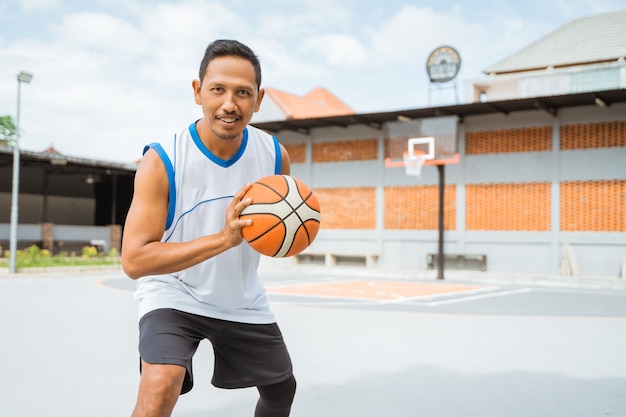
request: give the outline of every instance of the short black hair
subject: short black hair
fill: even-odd
[[[232,56],[239,57],[248,60],[253,66],[255,71],[256,77],[257,88],[260,88],[261,82],[261,69],[260,62],[257,56],[250,47],[236,40],[220,39],[212,42],[207,47],[199,69],[199,79],[202,84],[209,62],[218,57]]]

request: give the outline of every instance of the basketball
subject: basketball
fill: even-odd
[[[250,245],[254,249],[264,255],[275,257],[288,257],[300,253],[312,243],[316,236],[320,226],[321,215],[319,202],[310,187],[300,180],[294,177],[286,175],[271,175],[260,179],[255,182],[243,198],[252,198],[252,203],[241,212],[240,219],[252,219],[252,224],[242,228],[243,237]]]

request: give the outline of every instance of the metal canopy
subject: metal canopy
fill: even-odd
[[[68,172],[92,171],[95,169],[109,170],[124,173],[130,173],[134,175],[137,167],[137,163],[128,163],[107,161],[63,155],[55,151],[45,151],[41,152],[22,150],[21,149],[22,159],[21,164],[24,166],[38,166],[42,164],[48,164],[52,166],[57,167],[59,171]],[[0,145],[0,167],[8,165],[12,162],[12,148]]]
[[[43,152],[21,151],[20,164],[22,168],[20,189],[20,193],[43,194],[91,198],[93,195],[95,183],[109,183],[133,180],[137,167],[137,163],[122,163],[67,156],[50,149]],[[11,148],[0,145],[0,192],[9,192],[11,176],[9,171],[13,158]]]
[[[448,116],[457,116],[462,121],[465,117],[470,116],[499,113],[506,114],[520,111],[543,110],[554,116],[563,108],[594,105],[601,106],[609,106],[615,103],[626,102],[626,89],[579,93],[564,95],[524,98],[463,104],[392,111],[388,112],[356,114],[330,117],[285,120],[270,122],[251,123],[256,127],[274,133],[286,130],[290,130],[306,134],[315,128],[340,126],[345,127],[358,124],[365,125],[380,129],[384,123],[406,118],[415,119]]]

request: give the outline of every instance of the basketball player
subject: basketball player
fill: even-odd
[[[242,197],[255,180],[268,175],[290,173],[290,161],[287,153],[275,138],[248,125],[254,112],[258,111],[264,94],[261,88],[261,72],[259,60],[250,48],[234,40],[217,40],[208,46],[200,66],[199,79],[192,82],[195,102],[202,107],[203,117],[191,124],[170,140],[146,146],[135,179],[134,195],[125,225],[121,263],[129,278],[139,279],[135,296],[139,304],[139,346],[141,373],[137,402],[132,416],[170,416],[179,396],[193,387],[192,358],[200,342],[208,338],[215,354],[212,384],[222,388],[257,387],[260,396],[255,411],[255,417],[280,417],[289,415],[296,387],[289,354],[269,306],[264,287],[256,274],[260,256],[243,240],[241,229],[250,222],[238,219],[242,209],[251,203]]]

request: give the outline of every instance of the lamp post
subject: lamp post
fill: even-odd
[[[19,146],[20,138],[20,111],[21,89],[21,83],[30,83],[33,75],[22,70],[17,76],[18,87],[17,102],[16,125],[16,138],[14,146],[13,163],[12,194],[11,216],[10,233],[10,254],[9,269],[10,273],[16,273],[17,234],[18,216],[19,181],[20,161],[20,150]]]

